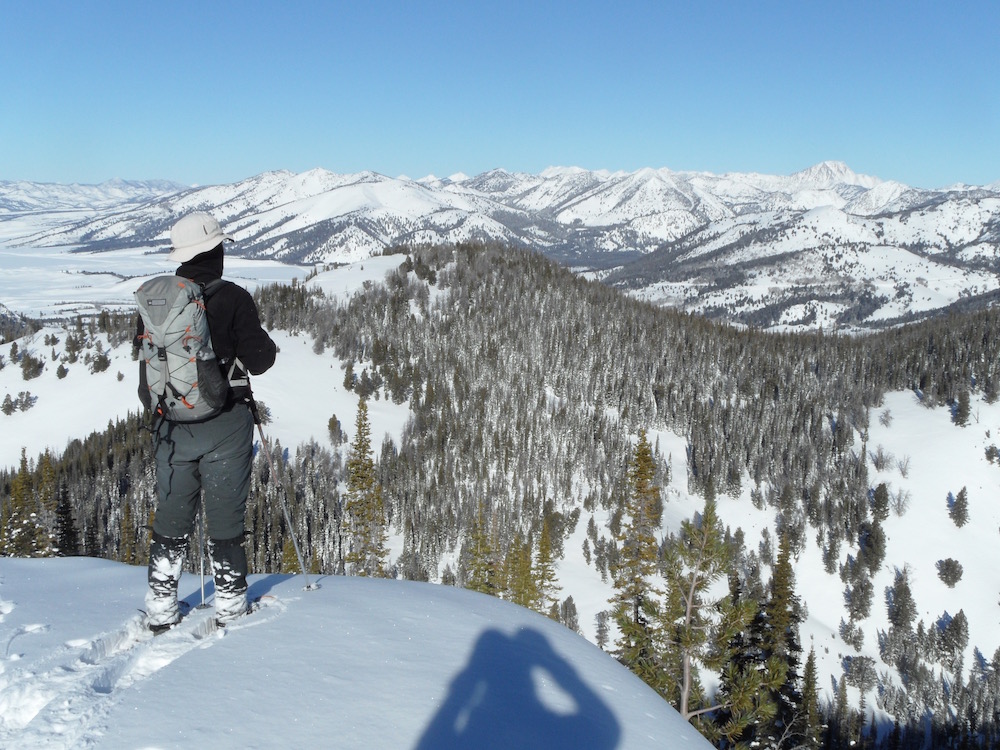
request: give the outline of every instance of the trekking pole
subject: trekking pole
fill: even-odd
[[[201,602],[197,608],[204,609],[210,607],[206,601],[205,590],[205,562],[204,558],[205,542],[204,529],[205,531],[204,506],[202,501],[199,517],[199,552],[200,564],[201,586]]]
[[[299,565],[306,583],[304,590],[309,591],[321,588],[319,583],[310,583],[308,575],[295,534],[288,505],[284,491],[280,491],[279,496],[281,501],[284,517]],[[249,401],[251,412],[261,440],[262,448],[265,452],[273,481],[278,481],[278,475],[274,465],[269,446],[264,435],[256,402],[251,394]]]

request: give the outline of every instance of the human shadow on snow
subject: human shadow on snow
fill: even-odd
[[[415,750],[496,750],[514,748],[521,750],[610,750],[617,747],[622,729],[612,711],[581,678],[572,665],[555,652],[546,638],[534,629],[522,629],[510,636],[492,628],[480,635],[467,665],[452,681],[446,700],[425,730]]]

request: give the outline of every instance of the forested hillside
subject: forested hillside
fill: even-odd
[[[387,399],[410,406],[411,418],[400,441],[372,447],[387,524],[403,543],[389,574],[475,587],[538,608],[574,627],[572,590],[558,596],[544,572],[577,524],[587,525],[587,560],[617,587],[634,554],[636,435],[664,428],[687,438],[688,477],[669,477],[667,457],[652,444],[648,480],[653,487],[679,481],[706,498],[706,514],[685,531],[657,543],[653,565],[667,573],[710,514],[714,496],[749,488],[754,503],[777,513],[778,561],[732,528],[719,540],[719,554],[729,560],[731,600],[761,614],[722,641],[727,660],[699,659],[705,665],[743,664],[743,674],[776,669],[759,715],[739,715],[738,701],[697,718],[713,699],[695,677],[688,707],[705,732],[725,743],[747,740],[789,747],[792,732],[810,746],[823,732],[814,711],[816,685],[793,631],[802,606],[776,572],[806,545],[820,545],[829,574],[839,573],[847,588],[845,641],[872,606],[872,576],[885,555],[883,528],[890,501],[868,476],[876,447],[868,445],[869,413],[888,391],[912,389],[928,404],[952,404],[960,421],[971,390],[995,401],[1000,387],[1000,313],[990,309],[857,338],[816,334],[779,335],[735,328],[645,304],[568,271],[535,254],[500,245],[397,248],[399,270],[349,300],[331,300],[307,284],[267,287],[256,294],[265,327],[309,334],[315,353],[332,353],[344,364],[343,381],[364,399]],[[87,554],[141,563],[145,552],[152,494],[151,443],[138,415],[76,443],[63,456],[24,457],[21,466],[0,474],[4,554]],[[252,565],[257,572],[295,568],[278,495],[287,491],[304,554],[316,572],[353,572],[349,457],[356,457],[356,415],[331,415],[329,440],[297,446],[293,456],[272,445],[278,477],[260,455],[255,464],[249,519]],[[897,630],[885,634],[884,662],[899,670],[909,691],[884,709],[900,723],[883,741],[919,747],[929,726],[943,742],[997,741],[998,661],[977,681],[957,681],[945,695],[925,692],[926,681],[949,664],[955,647],[924,632],[920,657],[914,655],[913,618],[899,614]],[[607,646],[675,703],[680,697],[671,673],[682,659],[662,623],[665,609],[632,618],[650,640],[637,656],[625,648],[628,613],[608,612],[623,636]],[[827,745],[859,739],[858,714],[841,704],[829,707]],[[127,341],[132,321],[124,316],[103,316],[97,327]],[[722,694],[736,694],[738,686],[723,679]],[[867,680],[855,662],[852,685]]]

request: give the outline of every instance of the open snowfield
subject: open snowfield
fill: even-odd
[[[134,305],[132,294],[145,278],[175,271],[176,264],[168,261],[165,254],[151,254],[140,249],[102,253],[71,252],[58,248],[21,248],[5,247],[0,244],[0,302],[13,311],[38,319],[94,314],[104,308],[115,309]],[[231,258],[227,260],[226,278],[240,283],[252,291],[257,285],[279,282],[287,283],[306,274],[308,269],[269,261],[256,261]]]
[[[547,618],[482,594],[429,584],[344,577],[321,577],[319,590],[305,591],[302,577],[252,575],[249,593],[263,598],[260,610],[220,632],[209,629],[211,609],[193,611],[179,628],[155,639],[142,632],[139,613],[145,588],[145,569],[85,558],[39,560],[0,559],[0,746],[7,748],[147,748],[390,748],[421,750],[496,749],[595,750],[711,747],[646,685],[601,650]],[[192,606],[201,603],[199,576],[186,575],[180,592]]]

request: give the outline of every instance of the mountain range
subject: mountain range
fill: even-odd
[[[365,259],[393,245],[493,241],[528,247],[642,298],[731,321],[766,328],[852,329],[882,327],[960,306],[990,304],[1000,291],[1000,183],[926,190],[855,173],[844,163],[828,161],[789,176],[742,173],[715,174],[646,168],[631,172],[590,171],[578,168],[549,168],[538,174],[511,173],[498,168],[475,176],[392,178],[369,171],[345,175],[317,169],[301,173],[274,170],[231,184],[186,188],[163,181],[129,182],[118,180],[95,186],[62,186],[0,181],[0,220],[55,214],[16,241],[22,245],[102,251],[142,248],[154,252],[167,249],[169,227],[183,212],[211,211],[237,240],[237,254],[291,263],[331,265]]]

